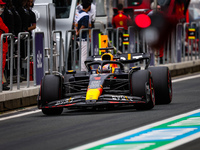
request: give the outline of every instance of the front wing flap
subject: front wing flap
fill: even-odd
[[[38,107],[41,109],[42,108],[47,108],[64,107],[79,106],[86,107],[90,107],[102,105],[111,104],[128,104],[132,105],[137,104],[146,104],[147,102],[147,100],[140,97],[131,96],[117,95],[108,95],[104,94],[106,95],[101,95],[98,100],[84,100],[87,98],[84,96],[76,96],[68,98],[66,98],[47,103],[46,105]]]

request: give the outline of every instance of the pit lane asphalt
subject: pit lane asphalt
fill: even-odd
[[[177,115],[191,111],[200,108],[200,78],[192,79],[173,83],[173,100],[171,104],[167,105],[156,105],[153,110],[143,111],[137,111],[131,108],[124,108],[112,110],[100,110],[96,111],[86,110],[69,110],[65,109],[61,116],[46,116],[42,114],[42,112],[32,114],[20,117],[0,121],[0,148],[4,150],[11,150],[15,149],[26,150],[42,150],[46,149],[51,150],[64,150],[72,148],[98,140],[111,136],[136,128],[152,123]],[[173,149],[182,150],[182,149],[187,150],[191,150],[191,146],[193,146],[192,150],[193,149],[199,149],[200,145],[200,139],[196,140],[182,146]],[[24,111],[20,111],[13,113],[0,115],[0,119],[1,118],[23,113]],[[38,110],[35,107],[25,111],[28,112],[32,110]]]

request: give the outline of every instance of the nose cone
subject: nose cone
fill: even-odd
[[[87,93],[86,94],[86,101],[89,100],[98,100],[98,99],[102,92],[102,89],[100,88],[96,88],[98,89],[88,89]]]

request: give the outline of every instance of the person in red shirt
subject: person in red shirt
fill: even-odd
[[[128,25],[129,27],[132,23],[131,17],[125,14],[123,10],[123,6],[122,4],[118,4],[117,9],[118,9],[118,13],[117,14],[113,16],[112,23],[113,27],[116,28],[120,27],[124,27],[125,30],[128,30]]]
[[[6,26],[1,17],[1,15],[3,12],[5,8],[5,4],[7,4],[1,0],[0,1],[0,38],[3,33],[8,33],[9,31],[8,27]],[[6,55],[8,51],[8,46],[7,37],[4,41],[3,39],[3,57],[2,72],[2,76],[3,74],[6,62]],[[3,86],[3,90],[9,90],[10,88],[6,86]],[[2,83],[3,85],[3,82]]]

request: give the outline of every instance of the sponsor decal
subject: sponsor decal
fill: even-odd
[[[131,58],[136,59],[143,58],[143,56],[134,56]]]
[[[124,101],[129,100],[127,96],[112,96],[112,99],[118,101]]]
[[[99,57],[93,59],[96,61],[101,61],[101,58],[97,58]]]
[[[70,98],[68,99],[57,101],[55,105],[57,106],[58,105],[62,105],[67,104],[73,102],[73,99],[75,98]]]
[[[128,54],[128,60],[131,60],[131,54]]]
[[[120,60],[126,60],[126,58],[124,57],[120,57]]]
[[[91,81],[89,87],[91,89],[95,89],[100,87],[101,81],[102,80],[94,80],[96,81]]]
[[[41,54],[39,49],[37,55],[37,68],[42,68],[42,52]]]
[[[94,77],[95,80],[100,80],[102,78],[100,77]]]

